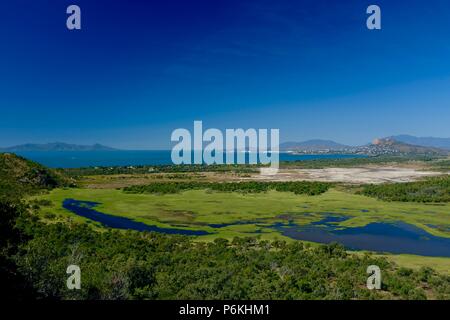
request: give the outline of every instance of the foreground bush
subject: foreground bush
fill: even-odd
[[[47,225],[27,222],[27,233],[32,239],[20,246],[20,251],[15,258],[20,275],[24,277],[37,293],[35,297],[58,299],[381,299],[390,298],[401,299],[450,298],[450,277],[437,274],[431,269],[416,271],[408,269],[398,269],[384,259],[368,255],[348,254],[342,246],[335,244],[310,247],[299,242],[287,243],[280,241],[259,241],[254,238],[237,238],[231,242],[221,239],[208,243],[193,242],[193,238],[153,233],[123,232],[110,230],[103,232],[95,231],[85,224],[66,224],[58,223]],[[366,267],[373,264],[378,265],[383,272],[383,288],[379,291],[371,291],[366,288]],[[69,264],[80,265],[82,289],[71,291],[66,288],[66,269]]]

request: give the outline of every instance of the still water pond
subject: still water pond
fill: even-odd
[[[363,250],[394,253],[398,254],[404,253],[428,256],[437,256],[450,257],[450,239],[432,235],[420,228],[403,222],[387,223],[382,222],[370,223],[363,227],[341,228],[335,223],[349,219],[345,217],[326,217],[325,219],[308,225],[300,226],[293,223],[285,224],[278,223],[272,226],[282,234],[295,239],[321,243],[339,242],[349,249],[358,250]]]
[[[107,227],[123,229],[131,229],[139,231],[151,231],[169,234],[194,235],[205,235],[210,233],[200,230],[188,230],[173,228],[163,228],[136,221],[125,217],[121,217],[103,213],[93,209],[101,203],[86,201],[82,201],[71,199],[65,199],[63,202],[63,207],[68,210],[78,215],[100,223]]]
[[[394,253],[397,254],[404,253],[428,256],[435,256],[450,257],[450,239],[432,235],[422,229],[403,222],[387,223],[370,223],[362,227],[342,228],[336,224],[351,217],[337,216],[329,213],[322,220],[305,225],[298,225],[292,222],[286,223],[276,223],[270,226],[260,225],[262,227],[267,227],[275,229],[283,235],[294,239],[322,243],[337,242],[343,244],[347,249]],[[202,230],[190,230],[174,228],[163,228],[136,221],[125,217],[121,217],[99,212],[94,208],[100,204],[95,202],[65,199],[62,206],[73,213],[100,223],[108,227],[123,229],[131,229],[139,231],[151,231],[169,234],[194,235],[200,236],[210,234],[209,232]],[[214,228],[222,228],[230,225],[251,224],[257,225],[263,221],[241,221],[227,224],[213,224],[208,226]]]

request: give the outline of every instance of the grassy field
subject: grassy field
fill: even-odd
[[[450,219],[450,204],[426,204],[395,202],[387,202],[359,195],[351,194],[333,189],[321,195],[315,196],[297,195],[287,192],[270,191],[265,193],[245,194],[230,192],[215,192],[204,190],[192,190],[180,193],[163,195],[153,194],[127,194],[120,190],[110,189],[83,189],[58,189],[37,198],[50,200],[54,205],[42,208],[42,213],[56,213],[76,219],[83,219],[62,208],[62,201],[67,198],[102,203],[96,208],[100,212],[127,217],[149,224],[164,227],[177,227],[214,232],[216,234],[207,237],[223,237],[228,238],[245,235],[260,235],[264,238],[272,238],[278,234],[272,229],[263,227],[265,225],[290,220],[298,224],[306,224],[323,219],[323,213],[350,216],[348,220],[338,223],[343,227],[363,226],[372,222],[384,222],[403,221],[417,226],[436,236],[450,237],[448,226]],[[217,229],[210,228],[207,224],[224,224],[256,220],[258,224],[233,225]]]

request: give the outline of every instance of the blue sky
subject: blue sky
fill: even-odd
[[[127,149],[170,149],[170,133],[178,127],[192,128],[194,120],[203,120],[204,128],[279,128],[281,141],[323,138],[354,145],[366,143],[376,137],[405,133],[422,136],[450,137],[450,2],[446,0],[414,1],[348,0],[344,1],[310,0],[295,1],[235,0],[196,1],[76,0],[67,1],[17,0],[0,3],[0,147],[29,142],[40,143],[58,141],[83,144],[100,143]],[[66,27],[66,7],[71,4],[80,5],[82,13],[82,31],[69,31]],[[370,31],[366,28],[366,7],[371,4],[380,5],[382,12],[382,30]]]

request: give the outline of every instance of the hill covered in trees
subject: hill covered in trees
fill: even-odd
[[[56,187],[72,185],[73,181],[62,174],[56,171],[47,168],[37,163],[11,153],[0,153],[0,196],[16,196],[22,194],[29,194],[38,192],[42,190],[52,189]]]

